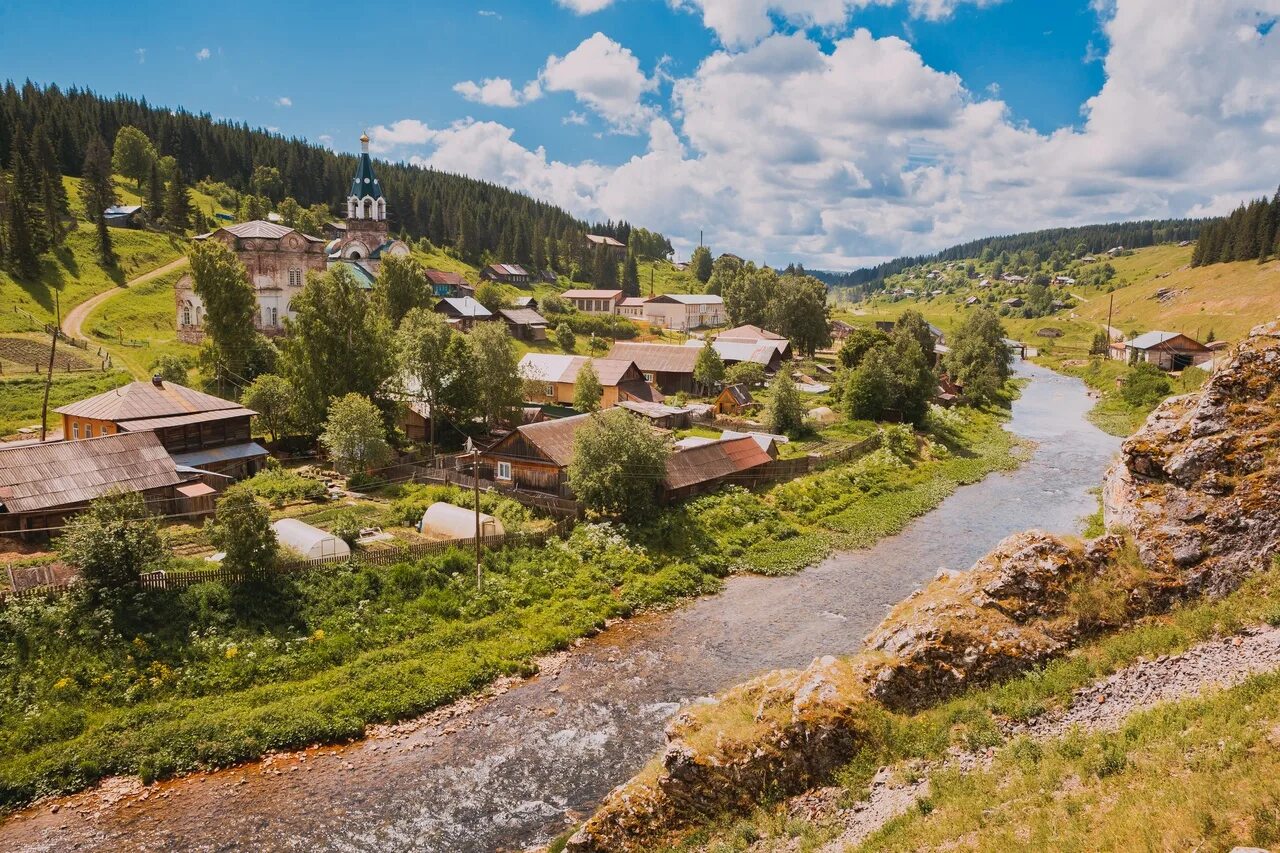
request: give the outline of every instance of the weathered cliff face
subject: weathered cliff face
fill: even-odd
[[[1123,444],[1121,458],[1108,473],[1104,487],[1104,512],[1106,523],[1130,530],[1143,563],[1150,566],[1173,565],[1191,594],[1220,595],[1235,588],[1245,576],[1261,567],[1276,552],[1280,537],[1280,409],[1280,322],[1256,328],[1198,393],[1167,400],[1152,414],[1142,429]]]
[[[568,845],[575,852],[650,848],[655,837],[707,814],[750,808],[763,797],[801,791],[818,783],[853,755],[873,709],[916,710],[977,686],[1005,679],[1064,652],[1087,635],[1166,608],[1184,595],[1227,592],[1277,552],[1280,525],[1280,323],[1255,330],[1199,393],[1166,402],[1124,446],[1120,462],[1108,473],[1105,487],[1106,521],[1126,529],[1082,545],[1037,531],[1010,536],[966,573],[946,573],[899,605],[867,639],[865,651],[850,659],[820,658],[806,670],[769,673],[678,715],[667,729],[668,745],[662,757],[635,780],[617,788]]]

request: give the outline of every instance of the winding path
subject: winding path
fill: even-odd
[[[1037,443],[1037,449],[1020,468],[962,488],[902,532],[862,551],[839,554],[791,578],[734,577],[721,592],[671,612],[628,620],[544,663],[539,677],[498,685],[486,699],[461,703],[346,746],[306,750],[215,773],[200,774],[144,788],[137,780],[113,780],[89,792],[33,807],[0,824],[0,848],[10,851],[182,850],[446,851],[462,853],[515,849],[553,837],[594,807],[610,789],[633,774],[661,747],[665,723],[678,707],[769,669],[807,665],[817,653],[852,653],[893,604],[933,577],[940,567],[965,569],[1006,535],[1032,527],[1072,533],[1097,504],[1091,493],[1119,444],[1084,419],[1093,402],[1081,382],[1023,362],[1018,372],[1031,380],[1014,407],[1010,430]]]
[[[146,282],[152,279],[183,267],[188,263],[188,258],[184,255],[176,259],[142,274],[120,286],[114,287],[97,294],[74,307],[63,317],[61,329],[69,337],[87,340],[88,336],[83,332],[83,324],[92,311],[107,301],[122,293],[129,288]]]

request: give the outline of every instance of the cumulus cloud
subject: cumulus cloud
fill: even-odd
[[[585,114],[571,110],[562,120],[562,124],[567,125],[585,125],[587,122],[587,118]]]
[[[563,57],[550,56],[539,77],[546,91],[572,93],[578,101],[601,116],[616,129],[623,132],[637,132],[653,114],[653,109],[642,102],[642,97],[657,88],[657,83],[642,72],[638,58],[627,48],[600,32],[596,32]]]
[[[290,97],[282,96],[277,98],[275,102],[277,106],[282,107],[288,108],[294,106]]]
[[[1280,0],[1233,0],[1172,6],[1162,0],[1117,0],[1100,6],[1106,45],[1104,86],[1083,105],[1083,126],[1042,134],[1019,122],[995,91],[975,94],[958,76],[930,68],[906,41],[856,31],[822,45],[803,33],[767,35],[748,48],[715,51],[690,74],[674,81],[667,116],[643,107],[642,96],[649,91],[636,63],[629,88],[576,96],[596,113],[626,117],[649,140],[645,150],[619,165],[562,162],[519,144],[512,129],[498,123],[466,121],[434,130],[410,119],[370,131],[380,151],[415,145],[417,162],[504,183],[562,205],[586,219],[625,219],[665,231],[685,254],[701,228],[715,248],[777,263],[800,260],[810,267],[842,268],[878,258],[934,250],[974,237],[1056,225],[1223,212],[1240,199],[1272,190],[1266,167],[1280,152],[1280,32],[1259,28],[1280,13]]]
[[[591,14],[602,10],[613,4],[614,0],[557,0],[559,5],[577,14],[582,15]]]
[[[199,50],[195,55],[198,61],[204,61],[208,60],[211,56],[211,51],[207,47]]]
[[[508,78],[487,78],[478,83],[471,81],[463,81],[453,85],[453,90],[469,101],[495,107],[517,107],[542,97],[541,85],[535,80],[529,82],[518,90]]]
[[[146,48],[136,48],[135,53],[139,64],[145,64],[147,51]]]

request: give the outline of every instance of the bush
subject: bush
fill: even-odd
[[[355,547],[363,525],[362,518],[356,513],[348,509],[341,511],[335,516],[330,524],[330,532],[351,547]]]
[[[1172,392],[1172,386],[1167,375],[1155,365],[1148,362],[1141,362],[1129,370],[1119,394],[1126,403],[1135,408],[1152,408],[1160,402]]]
[[[295,471],[282,468],[275,464],[259,472],[245,482],[255,495],[278,507],[290,501],[311,501],[324,499],[326,492],[325,484],[317,479],[300,474]]]

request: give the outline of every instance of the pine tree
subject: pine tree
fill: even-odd
[[[117,203],[111,171],[111,157],[101,137],[95,136],[89,144],[82,170],[82,196],[88,217],[97,227],[100,259],[105,266],[115,266],[116,260],[104,213],[106,209]]]
[[[31,157],[31,146],[23,128],[19,125],[13,137],[10,161],[12,174],[11,205],[22,208],[19,215],[25,224],[24,229],[27,236],[22,239],[29,244],[36,256],[48,251],[51,246],[49,231],[43,206],[40,175]]]
[[[8,256],[9,265],[18,276],[25,279],[33,279],[39,274],[39,262],[38,239],[35,233],[39,220],[32,215],[32,200],[29,194],[30,180],[25,134],[20,124],[13,136],[10,157],[12,176],[6,220]]]
[[[64,223],[70,216],[69,200],[62,178],[60,165],[55,150],[43,125],[37,125],[32,137],[31,152],[31,160],[38,172],[41,191],[41,201],[44,211],[50,246],[59,246],[65,237]]]

